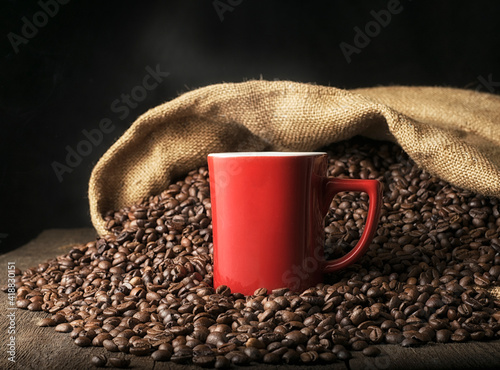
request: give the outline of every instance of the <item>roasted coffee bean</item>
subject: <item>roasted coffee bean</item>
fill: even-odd
[[[280,356],[280,357],[284,355],[287,351],[288,350],[287,347],[281,347],[281,348],[274,350],[273,353],[274,353]],[[300,347],[298,347],[303,345],[300,345],[296,347],[298,348],[302,348]]]
[[[321,352],[323,353],[319,353],[319,360],[326,363],[331,363],[336,361],[337,360],[337,356],[334,353],[330,352]]]
[[[383,331],[379,328],[377,327],[375,327],[370,331],[369,338],[372,343],[379,343],[383,340],[384,336],[384,335]]]
[[[96,367],[105,367],[107,360],[106,356],[102,355],[95,355],[94,357],[93,355],[90,361],[91,364]]]
[[[340,360],[344,361],[348,360],[352,358],[352,356],[350,352],[346,350],[341,350],[336,353],[336,357]]]
[[[417,340],[412,338],[405,338],[401,343],[402,346],[405,347],[411,347],[419,345],[421,343]]]
[[[147,355],[151,353],[151,345],[148,345],[150,344],[144,342],[140,343],[134,342],[133,347],[132,345],[129,349],[129,353],[133,355],[139,356],[143,356]]]
[[[281,360],[280,356],[278,354],[271,352],[266,354],[263,357],[263,362],[269,364],[276,364],[280,362]]]
[[[42,310],[53,315],[50,319],[42,319],[38,325],[54,326],[57,332],[68,332],[78,345],[102,346],[109,351],[151,356],[154,361],[169,360],[179,363],[195,362],[205,366],[228,367],[232,363],[262,362],[266,363],[331,362],[351,358],[346,348],[365,352],[365,357],[377,352],[373,344],[384,343],[412,346],[434,341],[441,343],[500,338],[498,300],[484,291],[499,284],[500,272],[500,201],[452,186],[422,170],[396,145],[357,138],[327,147],[329,158],[329,176],[379,179],[384,185],[380,223],[373,241],[377,248],[370,248],[354,268],[347,268],[304,292],[295,292],[285,288],[269,291],[262,287],[248,297],[233,292],[226,286],[213,287],[213,248],[208,170],[204,167],[192,171],[159,194],[151,196],[140,203],[104,214],[108,233],[94,241],[75,246],[67,253],[16,274],[16,307],[33,311]],[[362,233],[369,205],[367,195],[347,193],[336,194],[325,220],[325,258],[332,259],[348,253],[356,244]]]
[[[87,337],[83,336],[79,336],[74,340],[75,344],[81,347],[87,347],[91,345],[92,343],[91,339]]]
[[[235,365],[245,365],[249,363],[250,361],[249,357],[244,353],[239,351],[233,351],[235,352],[231,352],[225,356],[228,358],[229,355],[229,357],[231,362]]]
[[[265,347],[264,343],[256,338],[249,338],[245,344],[246,347],[253,347],[259,349],[261,349]]]
[[[216,332],[214,331],[209,334],[206,340],[206,343],[209,344],[216,346],[222,345],[223,344],[227,342],[227,338],[225,333],[221,332]]]
[[[361,351],[368,347],[368,343],[367,342],[362,340],[357,340],[359,341],[356,341],[351,344],[351,348],[355,351]]]
[[[259,289],[255,290],[254,295],[257,296],[263,296],[267,295],[267,289],[263,288],[257,288]]]
[[[42,309],[42,303],[38,301],[34,301],[36,302],[31,302],[27,307],[28,310],[33,311],[41,311]],[[22,308],[24,307],[19,307]]]
[[[299,330],[295,330],[286,334],[285,337],[286,339],[290,340],[290,344],[295,345],[304,343],[307,341],[308,337],[300,331]]]
[[[288,349],[282,356],[283,361],[287,364],[293,364],[297,363],[300,359],[300,355],[297,351],[292,349]]]
[[[151,354],[151,358],[155,361],[167,361],[171,358],[172,354],[172,351],[160,349],[158,349]]]
[[[57,325],[66,322],[66,319],[64,315],[60,314],[56,314],[51,317],[54,321],[56,324]]]
[[[56,322],[51,318],[43,318],[45,319],[42,319],[36,324],[41,327],[55,326],[56,324]]]
[[[194,356],[192,362],[193,360],[193,364],[203,367],[214,367],[216,360],[216,356],[214,355],[205,355],[201,356]]]
[[[344,345],[336,344],[335,344],[332,349],[332,353],[337,354],[341,351],[346,351],[346,349]]]
[[[112,336],[108,333],[100,333],[94,337],[92,341],[92,345],[98,347],[102,347],[103,345],[104,340],[111,339],[112,339]]]
[[[107,339],[103,341],[103,347],[107,350],[111,352],[119,352],[118,346],[114,343],[114,341],[110,339]]]
[[[126,358],[120,357],[110,357],[108,361],[111,366],[119,368],[127,368],[130,364],[130,360]]]
[[[62,324],[58,324],[55,328],[55,331],[63,333],[67,333],[72,331],[73,329],[73,327],[68,323],[60,323]]]
[[[27,299],[17,299],[16,302],[16,307],[19,308],[23,309],[27,309],[31,302]]]
[[[379,348],[372,346],[371,346],[364,348],[362,351],[363,355],[370,357],[374,357],[379,355],[381,352]]]
[[[186,353],[175,353],[171,356],[170,360],[175,363],[180,364],[182,364],[186,363],[192,359],[192,354]]]
[[[230,367],[231,363],[226,357],[222,356],[217,356],[215,362],[214,367],[218,369],[226,369]]]
[[[250,361],[255,362],[256,362],[260,361],[262,357],[262,353],[261,352],[258,348],[254,347],[246,347],[243,351],[245,355],[247,355]]]
[[[462,342],[468,340],[470,336],[469,332],[463,329],[458,329],[451,335],[450,339],[455,342]]]
[[[70,337],[73,339],[75,339],[82,335],[85,335],[85,331],[84,328],[80,327],[75,327],[70,333]]]
[[[313,363],[317,361],[319,357],[318,353],[314,351],[307,351],[309,352],[304,352],[300,354],[300,359],[303,364]]]

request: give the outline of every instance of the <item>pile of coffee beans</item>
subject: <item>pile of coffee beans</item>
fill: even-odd
[[[52,317],[41,320],[39,326],[54,326],[56,331],[70,334],[77,346],[101,346],[109,351],[151,357],[156,361],[168,361],[220,368],[254,362],[277,363],[328,363],[349,359],[352,351],[361,351],[366,356],[377,356],[381,351],[372,344],[388,343],[415,346],[431,342],[441,343],[500,338],[500,300],[488,291],[500,281],[500,208],[498,199],[481,196],[455,187],[418,168],[397,145],[356,138],[327,148],[330,158],[329,175],[344,178],[379,179],[385,186],[381,219],[377,233],[367,254],[360,262],[335,275],[325,276],[325,283],[300,292],[259,289],[251,296],[244,296],[225,287],[212,285],[212,242],[211,209],[207,168],[199,168],[161,193],[143,202],[106,215],[108,235],[73,249],[66,254],[29,269],[17,277],[17,308],[50,312]],[[341,193],[335,197],[326,219],[325,252],[330,259],[348,252],[361,236],[369,202],[365,194]],[[115,357],[116,366],[128,366],[126,359]],[[98,366],[106,363],[106,357],[91,360]]]

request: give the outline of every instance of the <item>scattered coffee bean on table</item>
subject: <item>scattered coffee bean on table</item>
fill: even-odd
[[[92,357],[90,361],[91,364],[96,367],[103,367],[106,365],[107,361],[107,360],[106,356],[102,355],[101,355],[92,356]]]
[[[53,314],[52,319],[43,319],[39,326],[54,326],[57,332],[70,333],[76,344],[102,346],[109,351],[151,356],[156,361],[170,361],[222,368],[253,362],[276,363],[327,363],[351,358],[350,351],[357,350],[368,356],[376,356],[381,352],[371,345],[387,343],[413,346],[433,342],[441,343],[500,338],[500,300],[487,290],[500,282],[500,208],[498,199],[478,195],[455,187],[418,168],[399,147],[393,144],[356,138],[326,148],[329,154],[329,175],[341,178],[379,179],[385,186],[379,227],[367,254],[359,262],[334,275],[325,276],[325,282],[302,292],[258,289],[253,296],[246,297],[224,286],[213,288],[212,283],[212,230],[208,172],[205,167],[191,171],[184,179],[170,185],[165,191],[138,204],[106,213],[108,235],[75,247],[66,254],[47,261],[16,275],[17,307],[35,311],[41,310]],[[362,233],[368,207],[367,194],[340,193],[334,199],[325,224],[325,253],[328,258],[336,258],[348,252],[356,243]],[[130,360],[114,357],[109,359],[110,366],[127,367]]]
[[[110,357],[108,361],[111,366],[119,368],[127,368],[130,364],[130,360],[126,358],[122,357]]]
[[[51,326],[55,326],[56,324],[55,320],[54,320],[51,318],[43,318],[45,319],[41,319],[37,324],[38,326],[43,327]]]

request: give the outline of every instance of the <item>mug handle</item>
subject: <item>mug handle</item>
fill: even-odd
[[[366,192],[369,197],[369,206],[365,228],[361,237],[356,246],[347,254],[337,259],[325,261],[323,268],[323,273],[331,273],[344,268],[354,263],[361,258],[368,248],[374,236],[379,222],[382,199],[382,195],[383,188],[381,183],[377,180],[346,179],[326,178],[326,190],[324,199],[326,212],[332,200],[336,193],[344,191],[349,191]]]

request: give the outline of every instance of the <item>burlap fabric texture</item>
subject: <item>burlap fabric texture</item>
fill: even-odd
[[[455,88],[390,86],[349,90],[283,81],[250,81],[242,83],[229,83],[213,85],[191,91],[148,111],[137,119],[132,125],[102,157],[93,170],[89,185],[89,197],[92,222],[100,235],[106,233],[103,215],[107,210],[114,210],[136,203],[146,196],[159,193],[175,178],[206,163],[206,155],[212,152],[273,150],[280,151],[311,151],[331,143],[349,138],[359,134],[374,139],[388,140],[398,143],[419,166],[453,184],[486,195],[500,197],[500,96]]]

